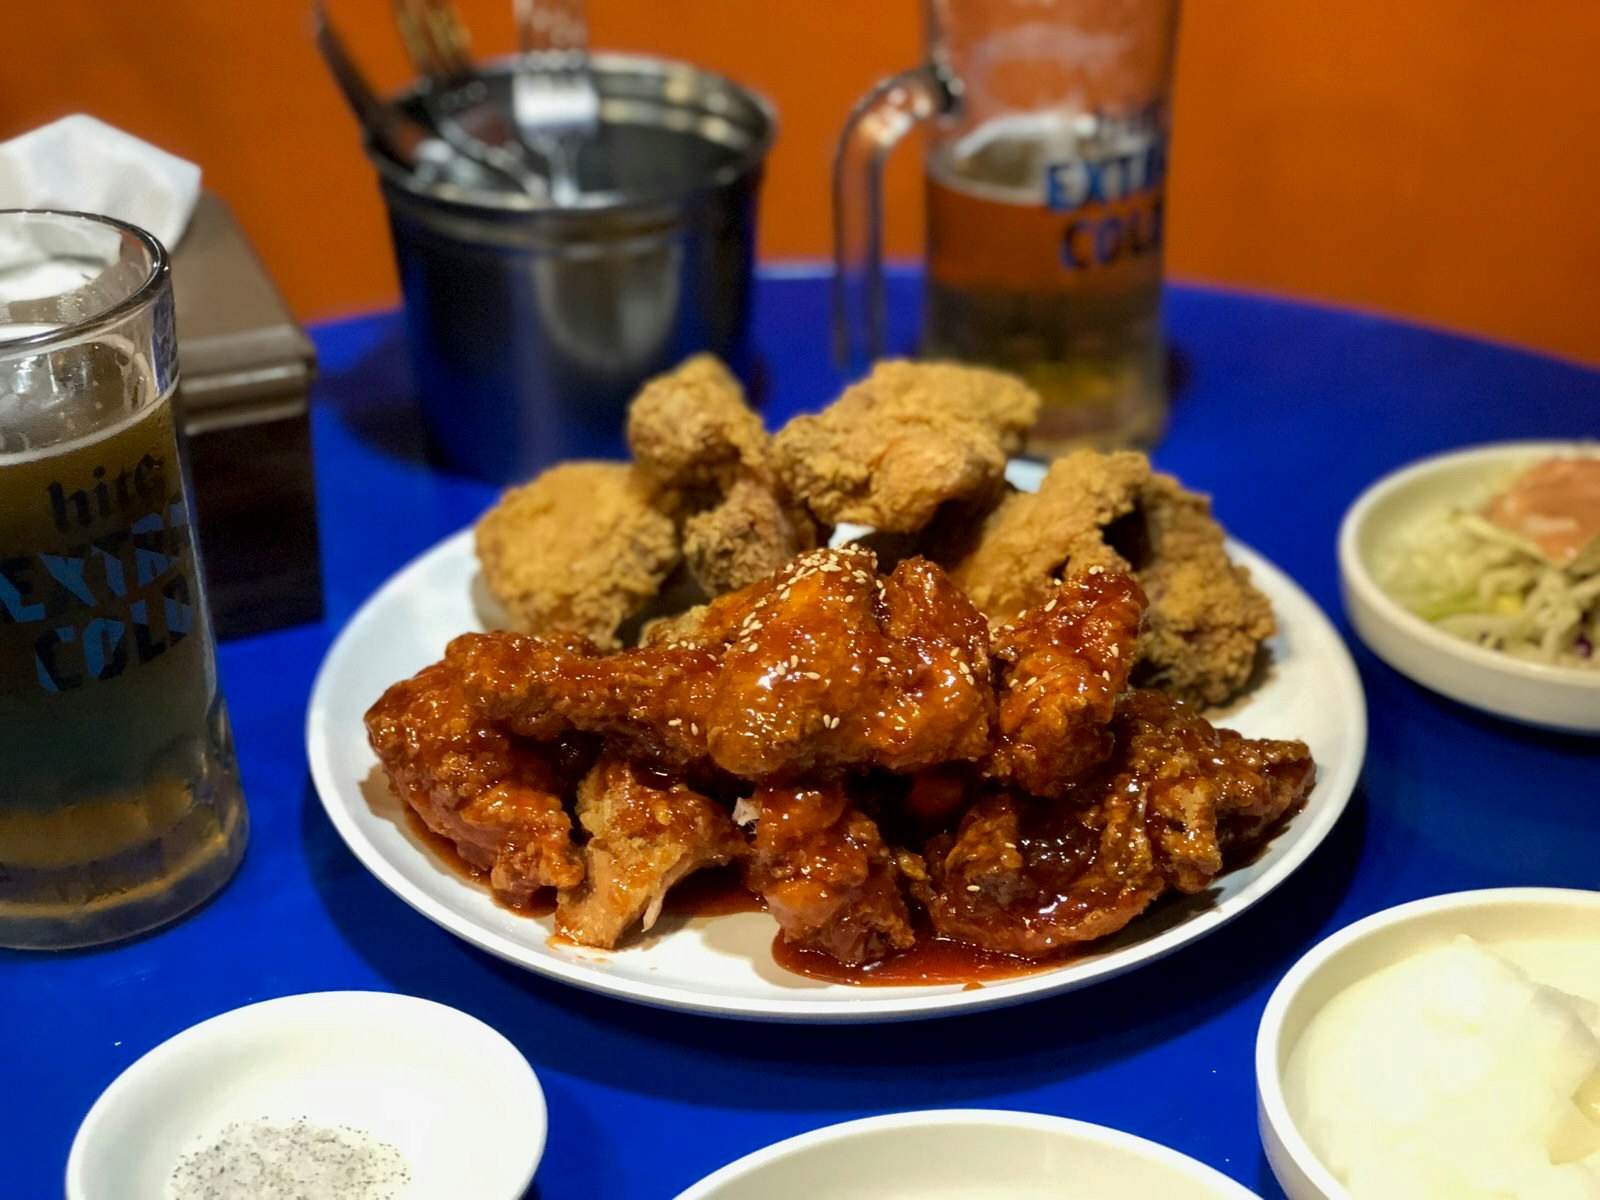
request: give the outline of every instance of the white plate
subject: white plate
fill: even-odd
[[[432,1001],[399,994],[349,991],[292,995],[235,1009],[186,1029],[142,1056],[113,1081],[85,1116],[71,1148],[66,1173],[67,1200],[164,1200],[172,1194],[169,1181],[181,1158],[212,1145],[230,1124],[266,1121],[283,1128],[301,1119],[318,1129],[348,1127],[400,1152],[410,1180],[394,1194],[398,1200],[516,1200],[523,1195],[541,1157],[548,1123],[544,1096],[533,1071],[515,1046],[477,1018]]]
[[[1056,1200],[1067,1196],[1083,1200],[1253,1200],[1256,1195],[1211,1168],[1158,1144],[1113,1129],[1059,1117],[1010,1111],[946,1110],[893,1114],[843,1123],[787,1139],[729,1164],[681,1194],[676,1200],[892,1200],[914,1196],[919,1200]]]
[[[442,542],[394,575],[352,618],[331,647],[314,685],[306,727],[312,775],[330,819],[352,852],[386,886],[429,919],[486,951],[544,975],[614,996],[670,1008],[767,1020],[850,1022],[909,1019],[1002,1006],[1078,988],[1157,959],[1217,929],[1277,887],[1329,833],[1354,788],[1366,747],[1366,714],[1361,684],[1344,644],[1314,602],[1274,566],[1240,544],[1229,550],[1271,600],[1280,624],[1267,679],[1217,719],[1249,736],[1304,739],[1317,759],[1319,777],[1305,808],[1256,860],[1221,877],[1201,896],[1171,899],[1092,951],[1059,967],[970,989],[958,985],[854,987],[801,977],[776,966],[770,952],[776,924],[763,912],[661,920],[651,932],[612,952],[550,944],[552,920],[516,915],[435,857],[412,832],[379,774],[361,717],[388,685],[441,658],[446,643],[457,634],[486,628],[474,598],[477,569],[470,528]],[[1016,482],[1026,486],[1029,473],[1018,470]]]
[[[1376,654],[1396,670],[1433,691],[1486,712],[1523,723],[1577,733],[1600,733],[1600,668],[1549,664],[1521,659],[1456,638],[1401,605],[1381,587],[1374,566],[1393,539],[1419,524],[1461,507],[1482,505],[1526,467],[1553,457],[1594,456],[1600,449],[1595,442],[1508,442],[1434,455],[1391,473],[1367,488],[1346,512],[1337,542],[1343,600],[1353,628]]]

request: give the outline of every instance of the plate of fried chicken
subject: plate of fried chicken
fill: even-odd
[[[1367,736],[1361,687],[1342,641],[1312,601],[1269,562],[1224,537],[1205,501],[1133,454],[1074,453],[1045,468],[1013,460],[1037,407],[1029,389],[992,371],[941,365],[883,363],[828,408],[768,435],[721,364],[699,358],[645,387],[629,415],[630,463],[561,464],[508,494],[477,523],[400,570],[351,620],[325,659],[308,712],[308,755],[325,810],[358,859],[402,899],[445,929],[510,962],[581,987],[665,1007],[775,1021],[877,1021],[992,1007],[1068,990],[1132,969],[1201,937],[1268,895],[1325,838],[1355,786]],[[694,879],[724,879],[748,904],[675,905]]]

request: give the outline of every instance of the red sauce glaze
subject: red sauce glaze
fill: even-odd
[[[410,832],[428,847],[436,859],[460,876],[490,891],[496,904],[508,911],[531,917],[542,917],[554,912],[556,900],[555,889],[542,889],[534,893],[526,904],[514,904],[493,893],[488,881],[488,872],[469,863],[462,858],[453,842],[429,829],[413,810],[406,806],[404,811],[405,819]]]
[[[426,845],[437,859],[459,875],[487,887],[488,871],[472,866],[461,857],[453,842],[441,835],[434,833],[410,807],[406,806],[403,811],[406,824],[411,834]]]
[[[1089,947],[1070,947],[1055,955],[1037,960],[986,951],[971,945],[934,936],[923,920],[918,922],[918,943],[879,962],[851,966],[824,953],[795,946],[778,934],[772,945],[773,960],[785,970],[822,981],[863,986],[965,985],[968,989],[1061,967]],[[764,900],[744,887],[737,868],[725,867],[700,871],[676,885],[666,898],[662,913],[679,917],[712,917],[738,913],[766,911]],[[449,840],[430,831],[409,808],[404,812],[410,830],[441,862],[466,879],[488,890],[487,872],[465,863]],[[554,913],[556,897],[553,888],[537,892],[529,905],[512,905],[496,896],[496,904],[521,916],[540,917]],[[1238,857],[1230,856],[1226,870],[1236,869],[1262,854],[1292,813]],[[548,939],[549,944],[588,949],[557,934]]]
[[[532,894],[526,904],[514,904],[498,895],[493,895],[497,905],[511,912],[530,917],[541,917],[553,914],[556,906],[556,893],[554,888],[544,888]]]
[[[986,951],[968,944],[936,937],[924,930],[911,948],[874,963],[849,966],[819,951],[804,949],[785,941],[781,934],[774,940],[772,951],[776,964],[796,974],[830,982],[866,986],[904,986],[965,984],[969,988],[981,987],[983,983],[1018,977],[1057,968],[1073,956],[1073,950],[1037,960]]]
[[[766,906],[762,898],[745,887],[736,868],[730,866],[699,871],[678,883],[668,893],[663,904],[663,914],[684,917],[712,917],[730,914],[765,911]]]

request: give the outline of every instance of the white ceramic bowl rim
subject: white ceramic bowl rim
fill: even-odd
[[[535,1072],[517,1047],[491,1026],[472,1015],[433,1000],[402,993],[355,990],[338,990],[293,994],[256,1002],[217,1014],[177,1032],[133,1061],[102,1091],[81,1122],[70,1149],[65,1174],[67,1200],[99,1200],[88,1176],[90,1155],[103,1126],[148,1076],[166,1066],[171,1060],[217,1044],[223,1038],[249,1037],[253,1031],[269,1030],[287,1018],[302,1016],[307,1022],[345,1011],[358,1016],[362,1008],[382,1008],[405,1019],[424,1017],[432,1022],[431,1035],[445,1022],[474,1032],[476,1036],[503,1052],[499,1066],[527,1086],[521,1100],[527,1104],[535,1133],[522,1148],[529,1156],[520,1190],[530,1183],[542,1155],[547,1129],[547,1112],[542,1089]],[[513,1102],[502,1090],[498,1103]]]
[[[1313,1152],[1290,1111],[1283,1092],[1279,1060],[1285,1018],[1292,1003],[1309,978],[1343,950],[1373,934],[1425,915],[1483,907],[1537,903],[1556,903],[1593,909],[1600,918],[1600,892],[1565,888],[1511,887],[1449,893],[1408,902],[1370,915],[1335,932],[1308,950],[1281,979],[1269,998],[1259,1025],[1255,1048],[1255,1074],[1262,1108],[1285,1150],[1314,1186],[1329,1198],[1346,1198],[1346,1190]]]
[[[927,1126],[980,1126],[1025,1128],[1074,1136],[1133,1153],[1189,1173],[1194,1179],[1246,1200],[1260,1200],[1253,1192],[1215,1169],[1162,1144],[1114,1129],[1066,1117],[1011,1110],[966,1109],[941,1109],[884,1114],[835,1124],[794,1136],[749,1153],[708,1175],[680,1194],[675,1200],[701,1200],[725,1185],[769,1163],[805,1153],[815,1148],[883,1130]]]
[[[1366,602],[1434,651],[1535,681],[1600,690],[1600,669],[1541,663],[1515,657],[1453,637],[1405,607],[1376,582],[1358,548],[1358,538],[1372,511],[1387,498],[1442,468],[1459,464],[1551,456],[1600,454],[1600,444],[1588,442],[1536,441],[1514,441],[1480,445],[1431,455],[1384,476],[1365,489],[1347,511],[1338,532],[1338,557],[1341,570],[1350,587],[1358,592]]]

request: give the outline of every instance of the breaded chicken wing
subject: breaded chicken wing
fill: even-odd
[[[1228,560],[1223,530],[1210,515],[1209,502],[1169,477],[1152,473],[1144,456],[1127,452],[1104,454],[1082,450],[1056,461],[1035,493],[1012,494],[986,519],[975,546],[961,550],[950,565],[951,576],[994,622],[1044,601],[1061,574],[1100,567],[1134,574],[1149,599],[1133,680],[1200,703],[1221,703],[1237,693],[1249,680],[1260,644],[1276,630],[1270,603],[1250,581],[1248,571]]]
[[[1126,689],[1146,599],[1138,584],[1127,575],[1097,568],[1069,577],[1046,601],[1022,612],[994,631],[992,653],[998,665],[999,706],[994,749],[986,770],[992,778],[1038,797],[1058,796],[1112,752],[1113,740],[1109,727],[1117,697]]]
[[[719,667],[718,655],[705,649],[629,650],[607,655],[580,639],[561,640],[505,633],[461,634],[447,646],[445,661],[459,674],[473,706],[520,736],[547,741],[573,729],[602,736],[615,750],[665,769],[682,769],[707,759],[706,733]]]
[[[1203,703],[1222,703],[1243,689],[1251,676],[1261,644],[1277,631],[1269,600],[1250,582],[1248,569],[1232,564],[1225,551],[1225,532],[1212,517],[1208,498],[1185,490],[1173,477],[1157,474],[1142,490],[1138,506],[1145,516],[1150,559],[1135,573],[1150,598],[1149,618],[1142,634],[1135,682]]]
[[[987,627],[981,616],[935,565],[910,559],[880,581],[871,551],[852,547],[803,555],[767,581],[712,602],[688,640],[601,656],[581,645],[508,635],[464,635],[446,651],[474,705],[519,734],[546,739],[571,728],[605,735],[630,753],[675,768],[707,758],[723,770],[746,779],[791,778],[810,772],[875,767],[904,773],[947,762],[976,761],[986,755],[995,702],[988,675]]]
[[[653,926],[668,890],[681,879],[704,867],[725,865],[745,853],[746,840],[723,807],[681,782],[651,775],[624,758],[605,754],[579,784],[576,815],[589,837],[582,850],[585,871],[582,883],[560,892],[555,915],[557,932],[581,944],[610,949],[636,924],[647,931]]]
[[[681,556],[674,522],[653,505],[648,489],[628,465],[608,462],[573,462],[552,467],[527,484],[510,490],[479,520],[474,537],[487,588],[506,611],[515,630],[542,635],[581,635],[603,648],[617,647],[619,627],[653,598]]]
[[[658,492],[709,493],[712,498],[725,492],[742,469],[763,466],[769,457],[769,438],[758,415],[747,406],[740,383],[714,355],[700,354],[687,359],[675,369],[648,382],[629,405],[625,435],[636,467],[652,489]]]
[[[792,500],[774,468],[768,436],[758,416],[746,404],[740,384],[715,357],[701,354],[646,385],[629,407],[627,437],[637,469],[653,489],[658,505],[680,519],[684,557],[692,576],[710,597],[735,590],[768,576],[799,553],[815,548],[824,539],[808,512]]]
[[[1203,891],[1222,869],[1227,851],[1247,844],[1307,796],[1315,769],[1304,743],[1245,739],[1233,731],[1219,730],[1163,693],[1139,689],[1120,698],[1111,728],[1116,747],[1110,760],[1055,801],[1004,792],[981,799],[966,812],[954,836],[937,839],[927,848],[928,881],[917,888],[938,932],[992,950],[1037,958],[1118,931],[1169,888],[1188,893]]]
[[[801,553],[815,548],[824,539],[817,525],[805,511],[790,501],[780,485],[752,472],[737,473],[725,493],[712,505],[685,518],[682,528],[682,553],[692,575],[708,596],[717,596],[746,587],[772,574]]]
[[[394,791],[436,833],[451,840],[466,863],[489,872],[492,889],[509,903],[525,904],[533,892],[544,887],[570,888],[582,880],[584,867],[571,838],[571,824],[561,799],[566,787],[555,757],[555,749],[510,737],[468,705],[455,672],[440,662],[390,687],[365,715],[369,740]]]
[[[913,532],[925,526],[942,504],[980,496],[999,487],[1008,454],[1017,450],[1037,415],[1039,396],[1016,378],[983,368],[887,360],[821,412],[794,418],[774,437],[773,448],[779,473],[793,494],[823,523],[857,522],[887,532]]]
[[[850,803],[842,780],[813,786],[763,787],[748,802],[756,814],[752,847],[744,875],[749,886],[763,897],[787,941],[828,954],[844,964],[872,962],[915,941],[895,859],[874,822]]]

